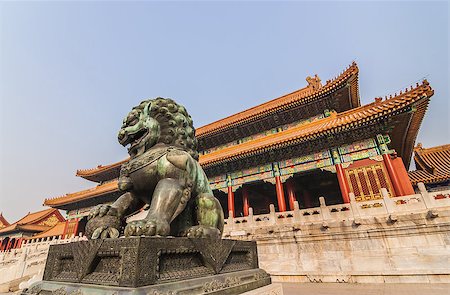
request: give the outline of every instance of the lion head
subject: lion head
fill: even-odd
[[[125,146],[129,145],[128,152],[132,158],[140,155],[156,144],[161,143],[166,145],[179,147],[188,152],[194,159],[198,160],[197,141],[195,137],[195,131],[192,120],[185,108],[171,99],[159,98],[142,101],[138,106],[132,109],[123,121],[123,124],[119,132],[118,137],[119,143]]]

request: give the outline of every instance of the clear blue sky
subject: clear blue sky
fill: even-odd
[[[114,162],[126,158],[126,150],[117,143],[116,136],[122,119],[132,107],[143,99],[159,96],[174,98],[186,106],[198,127],[305,86],[305,77],[316,73],[325,81],[335,76],[355,59],[360,69],[360,93],[363,104],[373,101],[374,97],[391,94],[426,77],[436,91],[417,139],[428,147],[450,142],[449,121],[449,8],[448,2],[269,2],[50,2],[0,2],[0,209],[8,220],[13,221],[30,211],[40,210],[44,199],[87,188],[95,184],[74,176],[76,170]]]

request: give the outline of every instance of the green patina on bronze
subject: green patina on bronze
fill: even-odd
[[[126,216],[140,209],[145,204],[151,205],[145,219],[131,222],[126,225],[123,232],[127,236],[166,236],[170,235],[177,236],[221,238],[224,221],[223,213],[220,203],[213,195],[206,175],[198,162],[197,142],[192,120],[185,108],[171,99],[157,98],[144,101],[132,109],[123,121],[123,125],[119,132],[118,139],[123,146],[129,145],[128,152],[130,156],[130,160],[122,166],[118,184],[119,189],[125,193],[111,205],[104,204],[98,206],[91,210],[86,230],[87,234],[93,239],[113,237],[118,237],[122,231]]]

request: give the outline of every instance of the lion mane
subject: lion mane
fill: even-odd
[[[149,116],[155,119],[160,124],[160,136],[156,143],[164,143],[164,144],[178,147],[186,151],[196,160],[200,157],[197,148],[198,143],[195,137],[195,129],[193,125],[193,120],[186,110],[185,107],[168,98],[163,98],[159,97],[154,99],[143,100],[139,105],[134,108],[142,112],[148,104],[151,104]]]

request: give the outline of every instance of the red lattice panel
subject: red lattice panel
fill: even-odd
[[[349,174],[350,181],[353,189],[353,194],[354,192],[355,196],[360,196],[361,194],[361,193],[358,186],[357,180],[355,174],[351,173],[353,174]]]
[[[381,188],[387,188],[385,189],[389,190],[389,188],[384,174],[382,169],[376,169],[376,173],[378,177],[378,179],[380,183]]]
[[[360,181],[364,196],[370,196],[370,193],[363,171],[358,171],[358,173],[359,181]]]
[[[379,194],[380,192],[380,188],[379,188],[375,177],[376,177],[372,169],[367,169],[367,173],[372,190],[374,194]]]

